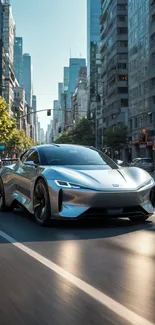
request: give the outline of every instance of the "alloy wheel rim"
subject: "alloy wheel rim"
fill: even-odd
[[[37,184],[36,189],[35,187],[34,200],[34,213],[37,220],[42,223],[46,218],[46,195],[45,188],[43,184]]]

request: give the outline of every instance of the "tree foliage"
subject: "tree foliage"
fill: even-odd
[[[29,137],[26,136],[24,131],[23,130],[15,129],[11,137],[7,143],[7,151],[10,153],[17,152],[15,153],[21,152],[30,147],[34,145],[35,144],[33,140]]]
[[[62,143],[75,144],[84,145],[93,146],[95,142],[95,137],[94,137],[92,125],[90,121],[84,118],[84,119],[81,120],[73,130],[68,132],[64,132],[55,142],[56,143]]]
[[[111,128],[106,129],[104,136],[104,143],[106,146],[116,150],[119,149],[123,148],[127,143],[127,135],[128,135],[127,131],[127,127],[124,125],[117,127],[114,130]]]
[[[11,138],[13,133],[16,129],[16,120],[9,115],[9,107],[6,102],[1,96],[0,99],[0,143],[4,143],[4,144],[8,142]]]
[[[26,136],[24,131],[22,130],[17,129],[17,123],[15,119],[9,115],[9,107],[6,102],[1,96],[0,99],[0,143],[5,145],[6,149],[4,150],[10,153],[10,154],[14,152],[20,152],[30,147],[34,144],[33,140],[29,137]]]

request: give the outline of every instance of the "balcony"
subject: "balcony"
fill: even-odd
[[[102,79],[103,77],[107,72],[107,70],[106,65],[102,65],[101,68],[100,72]]]
[[[128,39],[128,35],[125,33],[123,34],[119,33],[121,34],[117,34],[117,41],[127,41]]]
[[[120,5],[120,4],[127,5],[128,4],[128,0],[117,0],[117,4]]]
[[[124,54],[128,53],[128,47],[122,47],[118,45],[117,50],[117,52],[121,54],[122,53],[126,53]]]
[[[107,9],[106,11],[102,11],[102,13],[100,17],[100,24],[102,25],[106,20],[108,16],[108,14]]]
[[[119,28],[123,27],[127,27],[128,22],[126,21],[120,21],[118,18],[117,21],[117,27]]]
[[[128,81],[120,81],[120,79],[117,83],[117,87],[119,88],[123,87],[121,88],[128,87]]]

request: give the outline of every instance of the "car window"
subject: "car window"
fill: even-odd
[[[145,163],[145,162],[149,162],[149,164],[152,160],[149,158],[145,158],[140,160]]]
[[[36,150],[33,150],[29,151],[28,157],[27,155],[25,162],[26,161],[33,161],[34,163],[39,165],[39,156],[37,151]]]
[[[23,164],[26,160],[26,159],[28,156],[30,152],[30,150],[26,150],[28,151],[24,152],[20,158],[20,159],[22,162]]]
[[[92,148],[71,146],[58,147],[50,146],[52,147],[48,147],[40,148],[39,151],[41,161],[41,165],[58,165],[56,166],[63,165],[86,165],[84,166],[93,165],[103,165],[107,166],[107,165],[111,168],[113,168],[118,169],[118,168],[117,164],[106,155],[101,152],[96,150]]]

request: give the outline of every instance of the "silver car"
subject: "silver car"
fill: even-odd
[[[154,163],[151,158],[136,158],[131,162],[130,166],[133,166],[141,168],[147,171],[148,172],[154,172]]]
[[[92,147],[88,147],[75,145],[59,145],[53,144],[33,147],[25,152],[17,162],[8,166],[3,166],[0,170],[0,211],[5,211],[12,209],[18,205],[22,206],[35,216],[36,221],[40,225],[45,225],[52,219],[71,219],[105,217],[127,217],[133,220],[145,221],[154,211],[155,183],[152,177],[145,171],[136,167],[120,167],[106,155]]]

